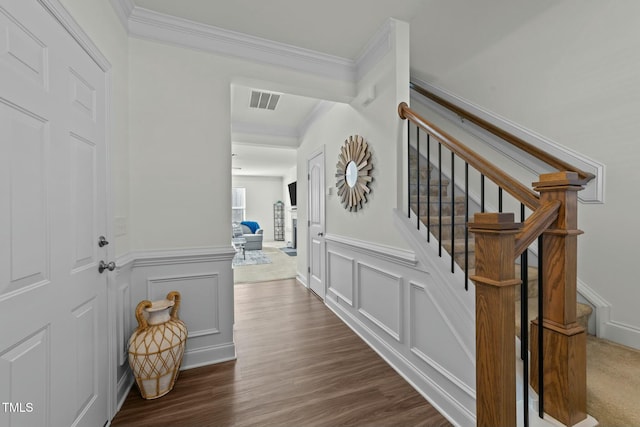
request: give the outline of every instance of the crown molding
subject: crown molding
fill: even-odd
[[[129,33],[128,24],[129,16],[131,15],[135,6],[131,0],[109,0],[116,14],[124,28]]]
[[[130,35],[136,37],[180,46],[267,64],[281,66],[306,73],[353,83],[359,78],[365,75],[391,48],[391,35],[394,28],[394,19],[388,19],[378,32],[372,37],[356,60],[348,59],[261,38],[156,12],[136,6],[131,0],[110,0],[113,8]]]
[[[389,17],[385,22],[369,41],[355,61],[356,71],[356,78],[359,80],[367,74],[392,48],[392,34],[394,34],[395,24],[395,20]]]

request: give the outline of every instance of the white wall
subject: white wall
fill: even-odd
[[[640,3],[634,0],[574,0],[515,3],[505,0],[472,3],[459,0],[432,0],[423,13],[412,20],[412,74],[451,92],[560,144],[606,165],[605,203],[579,206],[579,225],[586,233],[579,237],[578,278],[589,291],[591,301],[599,306],[597,323],[599,335],[640,349],[640,319],[636,305],[640,298],[640,287],[636,286],[635,237],[640,230],[636,218],[640,200],[635,196],[640,180],[640,150],[636,141],[640,131],[637,113],[640,109],[640,29],[637,18],[640,14]],[[442,37],[447,22],[456,22],[455,31],[448,31],[445,43]]]
[[[304,135],[298,151],[298,220],[301,225],[307,224],[307,162],[311,155],[320,149],[325,149],[326,233],[350,237],[393,247],[406,248],[407,244],[399,236],[392,223],[392,211],[397,202],[398,150],[402,143],[402,131],[404,127],[396,112],[398,103],[408,99],[408,52],[393,45],[393,49],[366,75],[357,84],[362,93],[372,86],[376,87],[376,99],[367,106],[362,106],[360,97],[350,104],[337,103],[311,126]],[[361,135],[367,142],[372,155],[371,160],[373,164],[371,192],[363,209],[353,212],[345,210],[335,190],[336,165],[341,146],[350,135]],[[307,244],[306,227],[298,228],[298,271],[306,271]],[[393,21],[399,28],[395,34],[392,43],[408,46],[408,40],[403,39],[404,23]],[[333,188],[332,195],[327,194],[329,187]],[[397,81],[405,82],[398,88]],[[401,68],[404,60],[406,68]]]
[[[127,33],[121,24],[109,2],[96,0],[60,0],[64,7],[68,10],[105,56],[111,64],[111,109],[109,113],[111,122],[111,126],[108,132],[108,141],[111,159],[111,184],[113,200],[113,218],[117,218],[122,226],[114,228],[115,250],[117,256],[127,253],[130,249],[129,196],[129,122],[129,76],[128,51],[129,41]]]
[[[269,90],[280,90],[292,93],[343,99],[353,88],[346,84],[281,68],[248,63],[244,61],[143,40],[130,39],[131,134],[131,208],[133,249],[163,249],[228,245],[228,228],[220,224],[230,224],[231,153],[230,132],[230,86],[232,82],[255,83],[260,79],[260,87]]]
[[[242,187],[246,188],[246,221],[257,221],[264,231],[263,239],[267,241],[274,241],[274,223],[273,204],[279,201],[284,201],[282,191],[283,181],[282,177],[235,176],[234,176],[232,178],[232,187]]]

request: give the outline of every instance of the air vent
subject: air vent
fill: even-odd
[[[264,109],[271,110],[275,110],[279,100],[280,96],[279,94],[269,93],[268,92],[252,91],[251,94],[250,104],[250,108]]]

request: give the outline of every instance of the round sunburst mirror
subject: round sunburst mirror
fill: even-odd
[[[362,208],[367,201],[366,195],[370,193],[369,183],[374,179],[370,176],[373,166],[370,159],[371,155],[367,144],[362,136],[355,135],[349,137],[342,146],[338,158],[336,177],[337,179],[336,185],[338,189],[338,194],[345,209],[352,211],[356,211]]]

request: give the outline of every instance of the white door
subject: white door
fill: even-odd
[[[106,232],[105,75],[86,53],[42,6],[35,0],[1,0],[0,5],[0,371],[0,426],[103,426],[108,420],[108,380],[107,275],[98,272],[99,261],[107,258],[107,246],[98,246],[98,237]]]
[[[324,238],[325,226],[325,201],[324,190],[325,186],[324,159],[324,152],[320,151],[308,160],[308,216],[309,220],[308,225],[309,232],[308,237],[309,246],[308,250],[309,256],[309,279],[310,289],[324,300],[325,294],[325,242]]]

